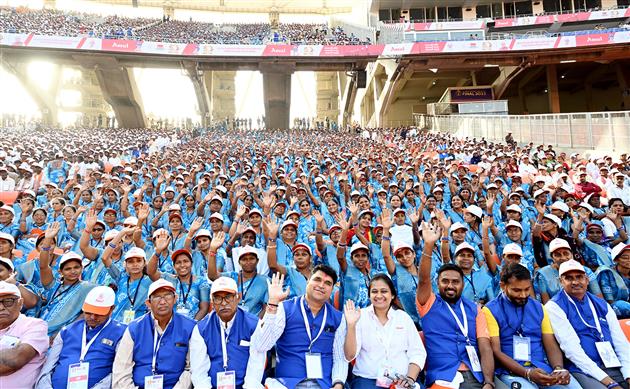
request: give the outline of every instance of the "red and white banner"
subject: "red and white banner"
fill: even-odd
[[[153,54],[179,56],[222,57],[359,57],[376,58],[380,56],[400,56],[416,54],[456,53],[518,51],[581,47],[630,43],[630,30],[611,33],[595,33],[586,35],[553,37],[534,37],[526,39],[487,40],[424,42],[377,45],[305,45],[301,46],[291,45],[231,45],[166,43],[143,41],[104,39],[83,37],[65,37],[28,34],[0,34],[0,46],[79,50],[121,53]]]
[[[405,31],[430,31],[453,30],[458,30],[481,29],[485,28],[486,22],[485,20],[476,20],[472,21],[464,21],[442,22],[414,23],[407,23],[405,27]]]

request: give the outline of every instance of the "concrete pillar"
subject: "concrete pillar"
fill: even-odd
[[[532,12],[535,16],[536,15],[544,13],[544,9],[543,2],[542,0],[535,0],[533,1],[532,2]]]
[[[235,81],[236,71],[206,71],[204,76],[206,87],[210,94],[211,110],[211,116],[212,120],[223,120],[226,118],[234,118],[236,110],[235,103]]]
[[[211,104],[208,91],[206,87],[204,72],[198,69],[197,63],[193,62],[183,62],[182,65],[191,81],[194,89],[202,125],[207,126],[210,121]]]
[[[618,1],[616,0],[601,0],[601,8],[604,9],[608,9],[617,8],[618,6]]]
[[[174,12],[175,10],[173,6],[171,5],[164,5],[163,8],[163,12],[164,16],[166,16],[172,19],[173,17],[174,19]]]
[[[114,112],[119,126],[126,128],[141,128],[146,127],[146,118],[144,114],[141,96],[136,84],[133,69],[122,66],[115,57],[100,57],[85,55],[74,55],[73,58],[83,67],[87,69],[94,70],[96,77],[104,98],[111,106]]]
[[[340,126],[344,127],[350,124],[352,116],[357,90],[357,85],[355,77],[348,77],[345,72],[338,72],[338,77],[340,81],[339,85],[340,89],[343,88],[341,97],[339,117],[338,119]]]
[[[263,75],[263,86],[266,126],[269,128],[275,128],[286,129],[290,127],[291,80],[291,76],[295,67],[291,65],[279,64],[261,64],[260,68]]]
[[[466,6],[462,7],[462,17],[464,21],[471,20],[476,20],[477,16],[476,11],[476,7],[474,6]]]
[[[624,110],[630,110],[630,70],[623,66],[617,62],[614,66],[617,76],[618,82],[621,92],[623,100]]]
[[[557,69],[555,64],[546,66],[547,86],[549,103],[549,107],[550,113],[560,113],[560,105],[558,84]]]

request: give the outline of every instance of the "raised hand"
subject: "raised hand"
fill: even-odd
[[[190,231],[193,235],[200,229],[204,222],[204,221],[203,217],[198,217],[194,219],[190,226]]]
[[[145,220],[146,220],[149,215],[150,211],[150,207],[148,203],[142,203],[139,207],[137,217],[138,215],[138,219]]]
[[[247,212],[247,207],[244,205],[239,205],[239,206],[236,213],[236,218],[240,219],[244,218],[243,217]]]
[[[348,231],[350,227],[350,223],[345,219],[344,215],[340,214],[336,214],[338,215],[335,215],[335,219],[336,223],[342,228],[342,230]]]
[[[441,229],[435,227],[429,223],[423,222],[421,226],[422,233],[422,237],[425,243],[434,244],[437,242],[441,235]]]
[[[409,218],[412,223],[413,227],[414,225],[415,227],[420,219],[420,209],[416,210],[411,209],[406,212],[407,217]]]
[[[161,230],[158,234],[155,239],[155,252],[159,255],[164,252],[167,251],[168,246],[169,242],[170,244],[171,238],[166,230]]]
[[[57,235],[59,231],[61,226],[59,222],[52,222],[48,227],[45,232],[45,238],[48,239],[54,239]]]
[[[382,211],[381,216],[381,223],[384,229],[390,229],[393,225],[392,211],[387,208],[384,208]]]
[[[267,281],[268,285],[268,304],[272,304],[277,305],[282,301],[286,299],[289,295],[289,286],[285,291],[283,287],[284,281],[284,276],[280,273],[273,273],[271,281]]]
[[[344,314],[348,328],[349,327],[355,326],[359,320],[361,315],[361,312],[360,308],[356,307],[353,301],[349,299],[346,302],[344,306]]]
[[[356,215],[358,211],[358,205],[353,202],[348,202],[347,207],[347,208],[350,212],[352,215]]]
[[[95,209],[91,208],[87,213],[85,219],[86,229],[90,231],[92,230],[95,225],[97,221],[97,214]]]
[[[263,221],[263,229],[264,235],[268,238],[272,239],[276,238],[278,234],[279,226],[272,218],[271,216],[267,216]]]
[[[323,216],[318,210],[315,210],[311,212],[314,217],[318,226],[319,226],[323,225],[324,221],[324,217]]]
[[[214,236],[211,241],[210,246],[210,251],[215,252],[222,246],[225,241],[225,236],[226,238],[225,232],[221,231],[220,231],[216,233],[215,232]]]
[[[488,229],[492,227],[494,223],[493,218],[490,216],[484,216],[482,220],[482,228],[484,229]]]

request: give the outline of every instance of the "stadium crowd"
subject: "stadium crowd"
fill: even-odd
[[[627,388],[630,381],[630,347],[619,319],[630,318],[630,213],[630,163],[628,156],[595,158],[561,152],[542,145],[518,145],[510,137],[502,144],[407,128],[341,131],[233,129],[203,131],[73,128],[0,129],[0,348],[0,388],[263,388],[342,388],[395,387],[400,388]]]
[[[21,8],[0,7],[0,32],[15,33],[33,33],[45,35],[74,36],[85,36],[102,38],[131,39],[171,43],[220,44],[263,44],[273,42],[297,44],[323,44],[346,45],[371,44],[369,38],[361,39],[352,34],[348,35],[339,27],[330,28],[324,24],[302,24],[294,23],[280,24],[277,31],[273,31],[270,23],[226,23],[218,24],[189,20],[185,21],[171,19],[165,16],[161,19],[143,18],[132,18],[117,16],[101,16],[93,14],[44,9],[36,10]]]

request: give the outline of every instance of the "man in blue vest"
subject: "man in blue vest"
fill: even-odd
[[[422,223],[422,236],[424,243],[419,272],[418,284],[416,294],[416,303],[421,319],[427,352],[426,381],[427,387],[435,388],[446,387],[454,387],[484,389],[495,389],[494,362],[485,317],[474,302],[462,297],[464,286],[464,273],[459,266],[452,264],[443,265],[437,272],[438,295],[433,293],[431,276],[432,260],[432,253],[440,236],[440,231],[427,223]]]
[[[98,286],[91,290],[86,297],[82,307],[84,319],[77,321],[62,329],[55,339],[37,383],[36,389],[59,388],[66,388],[69,383],[79,384],[85,382],[87,388],[96,389],[111,388],[111,378],[112,368],[117,346],[127,326],[111,319],[115,301],[115,293],[110,287]]]
[[[150,285],[146,304],[151,311],[130,323],[122,338],[114,361],[112,388],[134,389],[138,387],[148,389],[177,389],[190,388],[191,380],[189,368],[189,341],[195,324],[194,320],[173,311],[177,298],[174,285],[161,278]]]
[[[494,355],[500,366],[497,370],[500,379],[506,384],[512,386],[519,384],[522,389],[553,388],[581,389],[580,385],[563,366],[563,358],[562,353],[554,337],[553,331],[544,307],[530,296],[532,285],[530,271],[518,263],[512,263],[505,266],[502,271],[500,283],[502,294],[487,304],[483,309],[487,322]]]
[[[341,312],[336,309],[329,303],[333,288],[337,281],[337,274],[331,267],[324,265],[314,267],[306,287],[306,294],[284,301],[289,296],[289,289],[283,291],[284,276],[275,273],[269,286],[269,298],[266,312],[251,340],[251,347],[259,352],[266,352],[275,345],[278,358],[275,374],[277,382],[289,389],[300,388],[342,389],[346,380],[348,365],[344,359],[343,346],[346,334],[345,321]]]
[[[557,294],[545,305],[556,338],[568,361],[567,368],[582,386],[590,389],[623,388],[627,389],[630,382],[630,347],[613,310],[604,300],[587,291],[589,280],[582,265],[573,259],[560,264],[559,273],[563,291]]]
[[[258,323],[258,317],[246,311],[239,306],[241,298],[236,282],[231,277],[219,277],[212,283],[211,296],[214,311],[198,322],[192,333],[190,343],[190,353],[192,382],[195,388],[207,389],[220,387],[239,388],[253,388],[260,387],[265,365],[265,352],[250,351],[250,341]]]

